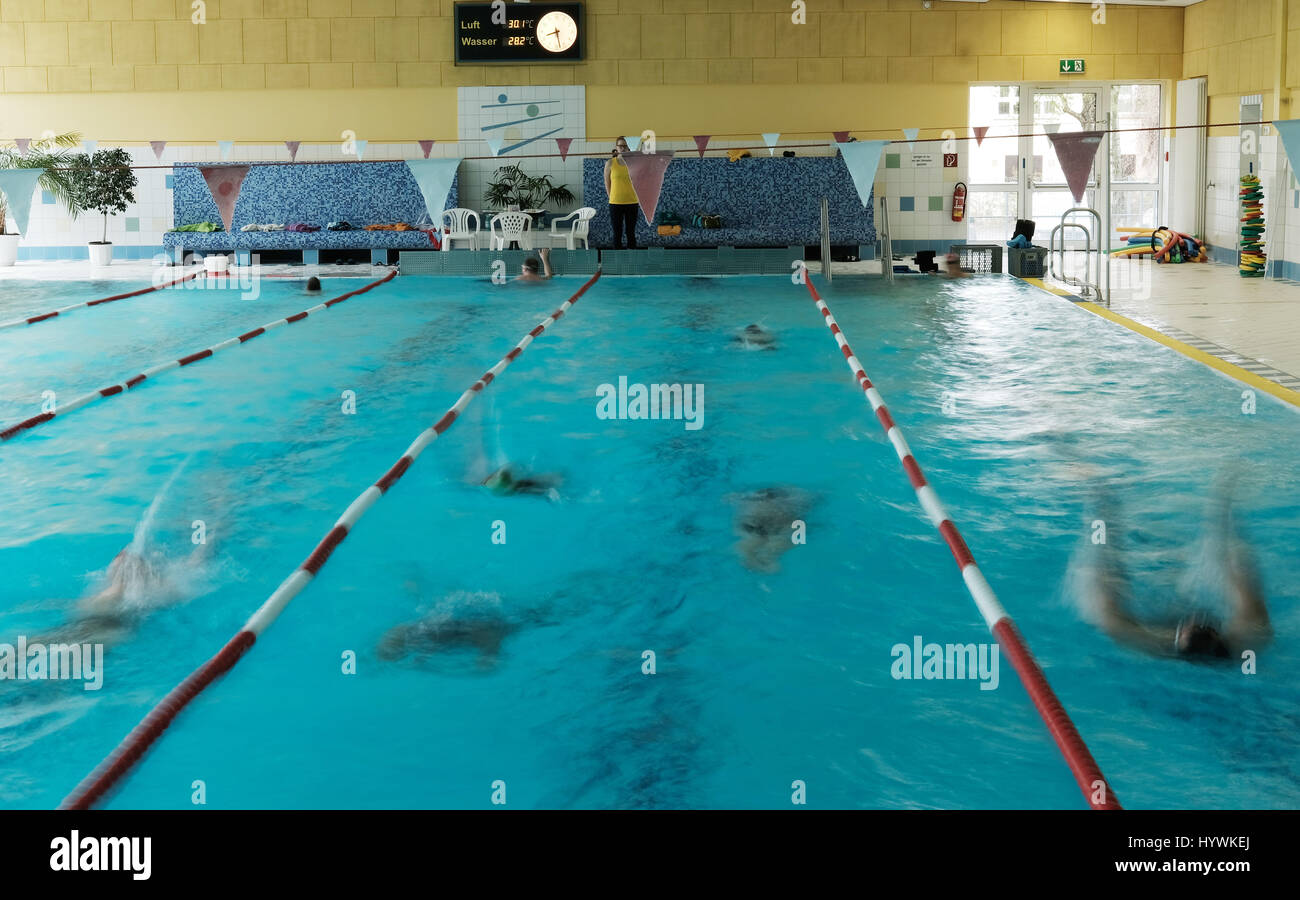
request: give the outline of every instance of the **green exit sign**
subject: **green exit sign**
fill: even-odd
[[[1080,74],[1085,72],[1085,59],[1059,59],[1060,70],[1060,74]]]

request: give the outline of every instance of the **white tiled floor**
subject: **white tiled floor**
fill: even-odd
[[[1164,265],[1142,260],[1113,260],[1111,309],[1159,330],[1168,325],[1295,376],[1300,376],[1300,284],[1257,278],[1242,278],[1235,267],[1211,264]]]

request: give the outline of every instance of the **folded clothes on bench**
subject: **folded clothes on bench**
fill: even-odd
[[[354,230],[354,226],[345,221],[329,222],[326,227],[328,231],[349,231]]]
[[[287,230],[283,224],[246,224],[239,230],[242,232],[270,232]]]
[[[288,232],[307,233],[319,232],[321,230],[320,226],[303,223],[294,223],[289,225],[285,226],[284,230]]]
[[[200,222],[187,225],[176,226],[170,231],[179,232],[186,232],[209,233],[221,231],[223,230],[220,223],[212,222]]]
[[[369,231],[396,231],[401,232],[414,230],[409,224],[403,223],[397,223],[393,224],[375,224],[364,226],[364,230]]]

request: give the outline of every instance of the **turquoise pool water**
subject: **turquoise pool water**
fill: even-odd
[[[235,669],[186,710],[106,806],[187,809],[197,780],[211,808],[485,808],[499,779],[511,808],[789,807],[792,781],[805,781],[810,807],[1082,808],[1078,789],[1004,657],[996,691],[970,681],[894,680],[893,644],[990,640],[943,543],[930,525],[806,291],[786,278],[609,278],[603,280],[512,365],[380,503]],[[1295,807],[1300,804],[1300,690],[1295,685],[1300,481],[1288,450],[1300,440],[1300,414],[1260,394],[1254,415],[1242,414],[1242,385],[1007,276],[960,281],[840,279],[820,290],[1126,807]],[[171,588],[129,597],[138,623],[107,651],[102,691],[70,683],[0,683],[0,807],[54,807],[168,690],[217,650],[313,548],[341,512],[475,379],[581,282],[500,289],[478,279],[408,277],[0,445],[0,642],[57,629],[135,533]],[[1210,483],[1223,470],[1237,471],[1236,508],[1265,578],[1277,641],[1260,655],[1258,675],[1143,657],[1116,646],[1080,619],[1066,590],[1072,556],[1089,537],[1088,501],[1101,480],[1120,496],[1126,561],[1150,611],[1170,603],[1194,554]],[[0,333],[0,424],[37,413],[44,390],[66,399],[312,305],[296,285],[264,282],[257,300],[218,289],[175,289]],[[772,573],[746,567],[736,547],[737,494],[779,484],[808,498],[806,545],[789,547]],[[598,419],[596,388],[624,376],[631,382],[704,384],[704,423]],[[426,615],[498,625],[496,654],[471,646],[390,663],[376,652],[388,630]],[[558,499],[495,496],[467,483],[481,457],[563,476]],[[119,291],[121,287],[5,284],[0,320]],[[730,338],[753,321],[777,334],[776,352],[745,352]],[[191,556],[194,521],[208,530],[207,555]],[[657,675],[642,675],[642,651],[657,652]],[[330,279],[326,297],[366,283]],[[343,391],[355,391],[356,415],[342,414]],[[356,674],[342,674],[346,652],[356,653]]]

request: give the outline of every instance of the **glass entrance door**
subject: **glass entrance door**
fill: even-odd
[[[1161,85],[1157,83],[1038,84],[971,85],[968,121],[989,129],[982,143],[969,142],[968,241],[980,243],[1007,241],[1019,217],[1036,221],[1035,244],[1047,247],[1051,232],[1066,210],[1080,205],[1110,217],[1100,243],[1106,250],[1116,245],[1118,227],[1156,227],[1162,207],[1163,142],[1158,128],[1163,124]],[[1114,128],[1096,156],[1082,203],[1075,204],[1048,133],[1053,130],[1065,133]],[[1082,233],[1071,228],[1065,232],[1067,247],[1082,249]],[[1077,220],[1092,230],[1096,227],[1090,216],[1078,215]]]
[[[1036,243],[1046,246],[1051,232],[1066,211],[1077,206],[1096,209],[1099,192],[1107,189],[1104,172],[1099,172],[1100,165],[1093,165],[1082,203],[1075,202],[1047,132],[1068,133],[1105,129],[1105,121],[1101,111],[1102,92],[1095,88],[1080,89],[1034,88],[1027,111],[1029,119],[1025,131],[1034,136],[1024,139],[1030,143],[1026,176],[1029,216],[1037,222]],[[1067,247],[1084,248],[1083,233],[1069,228],[1064,234]],[[1089,217],[1077,216],[1077,220],[1094,232],[1096,224]],[[1098,237],[1093,235],[1093,247]],[[1098,163],[1103,162],[1099,153]]]

